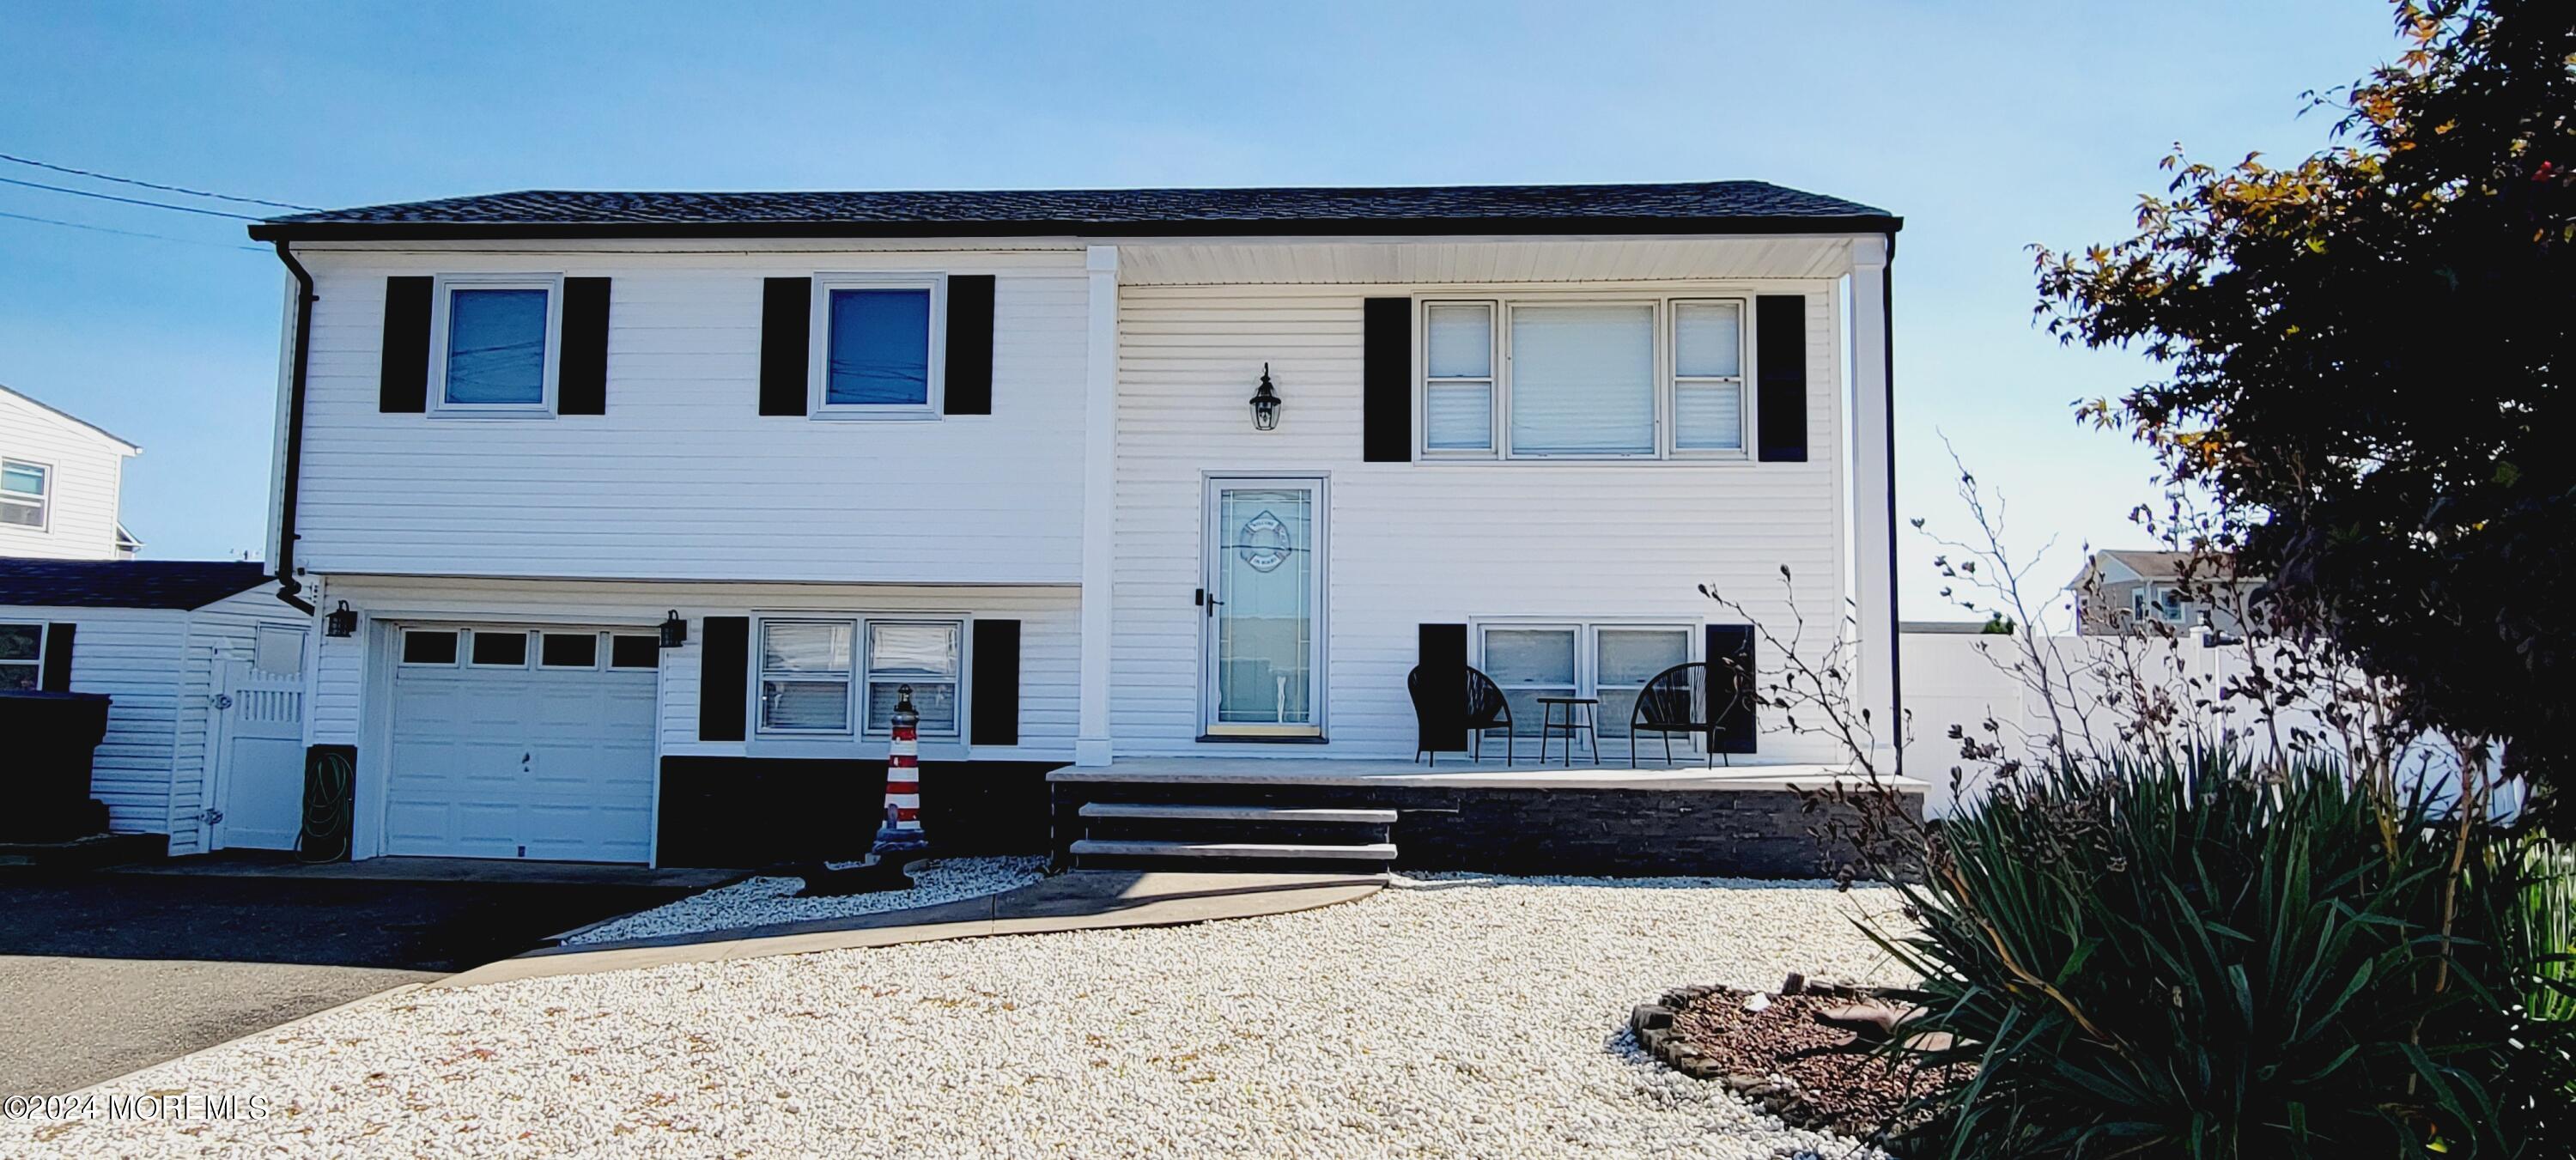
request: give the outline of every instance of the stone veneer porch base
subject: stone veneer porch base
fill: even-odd
[[[1389,808],[1399,816],[1390,833],[1399,869],[1462,870],[1531,875],[1829,877],[1848,854],[1821,844],[1814,833],[1838,806],[1809,811],[1802,795],[1850,780],[1841,768],[1811,765],[1746,765],[1714,770],[1695,768],[1636,769],[1454,763],[1432,768],[1399,762],[1288,758],[1125,758],[1108,766],[1063,768],[1050,772],[1052,848],[1060,859],[1088,827],[1078,812],[1085,802]],[[1924,783],[1901,779],[1891,782],[1914,817],[1921,817]]]

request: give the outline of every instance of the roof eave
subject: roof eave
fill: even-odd
[[[832,221],[722,222],[463,223],[459,222],[260,222],[249,226],[249,237],[259,241],[494,241],[671,238],[827,238],[882,239],[1052,237],[1176,237],[1312,236],[1379,237],[1462,235],[1676,234],[1735,235],[1833,234],[1895,234],[1904,222],[1894,214],[1683,217],[1571,217],[1132,221],[836,222]]]

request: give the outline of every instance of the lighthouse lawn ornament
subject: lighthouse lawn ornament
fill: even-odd
[[[898,701],[891,715],[891,734],[886,778],[884,823],[876,835],[873,853],[878,861],[918,858],[928,845],[919,821],[918,738],[919,713],[911,701],[912,688],[909,684],[898,686]]]
[[[883,820],[868,859],[854,864],[823,863],[804,874],[806,884],[799,897],[830,896],[905,890],[915,886],[904,867],[928,853],[928,841],[919,821],[918,712],[911,699],[911,685],[898,686],[898,701],[892,713]]]

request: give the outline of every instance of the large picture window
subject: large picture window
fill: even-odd
[[[1426,458],[1742,458],[1749,424],[1745,383],[1747,301],[1737,298],[1671,298],[1607,299],[1534,297],[1526,300],[1428,301],[1422,306],[1421,451]]]

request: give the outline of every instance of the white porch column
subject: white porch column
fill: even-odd
[[[1893,489],[1892,395],[1887,274],[1892,249],[1886,237],[1857,238],[1853,244],[1849,318],[1851,383],[1853,576],[1858,638],[1858,670],[1854,702],[1869,711],[1881,772],[1894,773],[1895,745],[1901,739],[1895,562],[1896,516]]]
[[[1115,246],[1089,246],[1086,255],[1088,316],[1085,391],[1083,498],[1083,546],[1080,612],[1079,703],[1075,763],[1080,766],[1102,766],[1110,762],[1109,690],[1111,678],[1111,597],[1113,562],[1118,281],[1118,254]]]

